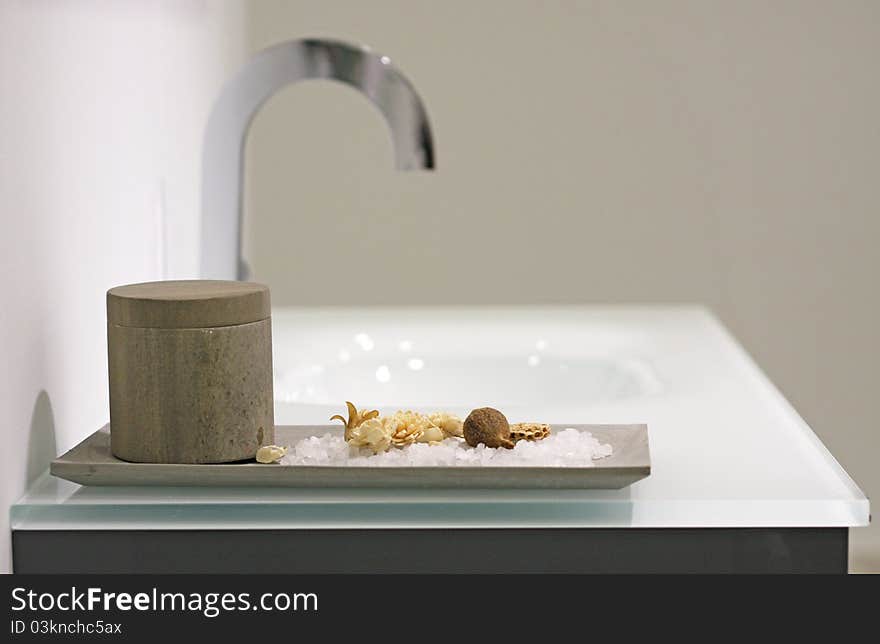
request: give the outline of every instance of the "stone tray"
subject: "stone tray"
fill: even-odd
[[[50,472],[55,476],[84,485],[105,486],[156,486],[350,488],[501,488],[538,489],[543,488],[620,489],[648,476],[651,470],[647,430],[646,425],[553,425],[554,432],[569,427],[591,432],[599,441],[613,445],[613,455],[593,462],[593,467],[552,466],[548,467],[476,467],[430,467],[296,466],[276,464],[267,465],[249,461],[226,464],[147,464],[126,462],[116,458],[110,452],[110,425],[97,431],[75,447],[51,463]],[[291,445],[303,438],[328,432],[341,433],[341,426],[277,426],[275,440],[278,445]]]

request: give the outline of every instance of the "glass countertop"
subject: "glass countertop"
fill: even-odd
[[[420,377],[424,386],[430,385],[431,365],[443,359],[437,378],[452,399],[457,395],[448,373],[458,359],[472,370],[499,364],[492,355],[508,360],[520,350],[526,367],[566,369],[575,376],[514,374],[520,383],[559,380],[573,393],[529,400],[527,407],[503,406],[511,421],[539,419],[554,423],[647,423],[652,460],[652,475],[622,490],[492,490],[86,487],[43,474],[11,509],[12,530],[203,529],[695,527],[848,527],[868,525],[869,501],[804,422],[712,315],[696,307],[570,307],[540,309],[375,309],[279,310],[273,312],[276,380],[290,387],[276,407],[276,423],[326,423],[328,408],[321,395],[335,401],[335,387],[352,375],[329,361],[346,356],[345,365],[375,371],[369,360],[393,365],[393,351],[404,350],[422,366],[415,375],[394,371],[399,394],[422,391],[399,379]],[[618,374],[627,387],[609,388],[603,373]],[[290,400],[293,391],[313,392],[316,400]],[[365,335],[371,340],[369,354],[359,355]],[[492,329],[491,341],[467,347]],[[579,399],[577,373],[584,377]]]

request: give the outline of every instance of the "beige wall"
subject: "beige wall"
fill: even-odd
[[[400,0],[363,3],[297,0],[251,4],[252,50],[301,35],[326,35],[366,43],[391,56],[421,91],[436,129],[439,171],[435,174],[395,174],[386,130],[376,111],[350,89],[328,84],[302,85],[285,91],[269,104],[254,124],[248,150],[246,253],[257,278],[270,282],[276,304],[383,303],[704,302],[717,311],[868,494],[880,500],[880,443],[874,399],[878,377],[880,185],[880,2],[412,2]],[[854,567],[880,570],[880,528],[853,531]]]

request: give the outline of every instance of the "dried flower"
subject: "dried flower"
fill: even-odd
[[[374,453],[378,453],[386,451],[392,443],[392,429],[387,419],[371,418],[364,421],[352,429],[350,436],[345,439],[352,445],[358,447],[366,447],[372,449]]]
[[[386,419],[392,429],[392,441],[395,446],[401,447],[419,441],[424,433],[432,424],[424,415],[411,411],[398,411],[390,417]]]
[[[338,414],[331,417],[330,420],[338,420],[342,421],[345,427],[344,437],[346,441],[350,440],[352,431],[366,421],[380,416],[378,410],[364,411],[358,411],[353,403],[346,401],[348,412],[348,420]]]
[[[390,446],[401,447],[417,442],[433,444],[437,444],[450,436],[463,436],[462,423],[461,419],[446,412],[438,412],[428,415],[408,410],[401,410],[388,417],[380,418],[378,410],[359,411],[352,402],[346,402],[348,409],[348,420],[339,415],[334,415],[330,420],[341,420],[345,426],[345,440],[356,447],[368,447],[377,453],[387,450]]]
[[[463,421],[458,417],[447,412],[436,412],[429,415],[428,418],[432,424],[440,428],[447,436],[463,437]]]

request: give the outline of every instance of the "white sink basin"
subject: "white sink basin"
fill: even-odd
[[[273,339],[275,350],[275,394],[279,424],[312,418],[316,405],[323,419],[328,408],[338,409],[344,400],[353,400],[359,405],[382,408],[447,409],[467,412],[477,406],[493,405],[512,413],[533,411],[550,406],[581,406],[655,395],[662,387],[649,363],[640,357],[643,334],[605,324],[579,325],[523,311],[510,317],[493,310],[443,310],[391,311],[311,311],[277,310],[273,312]]]
[[[593,509],[569,520],[591,525],[664,526],[856,526],[868,523],[869,501],[782,396],[711,313],[695,307],[566,308],[274,309],[273,331],[277,424],[325,424],[330,415],[342,412],[345,399],[386,412],[400,408],[447,409],[465,415],[472,407],[489,405],[501,408],[512,422],[531,420],[555,423],[648,423],[652,463],[652,476],[616,493],[578,492]]]

